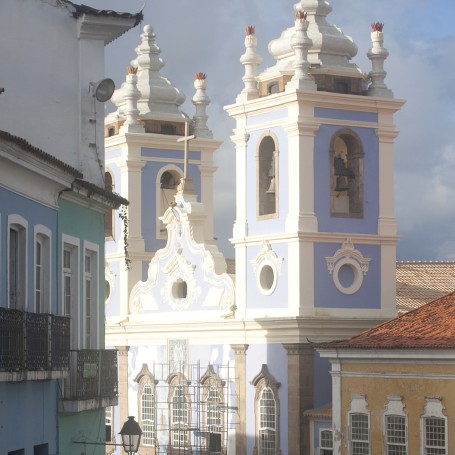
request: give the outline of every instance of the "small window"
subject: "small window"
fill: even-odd
[[[115,127],[109,127],[108,130],[108,137],[111,137],[115,135]]]
[[[141,415],[140,420],[142,424],[142,444],[146,446],[154,446],[155,444],[156,433],[155,418],[156,407],[155,398],[152,388],[149,384],[145,384],[142,390],[141,401]]]
[[[185,299],[187,296],[188,292],[187,283],[181,279],[179,279],[173,284],[172,289],[172,294],[173,298],[178,299]]]
[[[333,434],[332,430],[321,430],[320,435],[320,455],[333,455]]]
[[[334,83],[334,91],[337,93],[346,94],[350,93],[350,85],[349,80],[335,80]]]
[[[35,312],[40,313],[47,313],[51,312],[50,303],[50,239],[48,235],[38,232],[35,236],[35,283]]]
[[[267,91],[269,95],[274,94],[279,92],[279,82],[277,81],[276,81],[269,83],[267,86]]]
[[[189,445],[189,436],[188,432],[189,424],[189,405],[185,391],[185,389],[183,385],[179,383],[172,387],[173,388],[173,392],[171,400],[171,442],[173,448],[176,449],[185,450]]]
[[[86,250],[84,258],[84,282],[85,288],[84,315],[85,313],[84,322],[84,347],[87,349],[92,349],[97,347],[96,336],[97,338],[97,276],[96,272],[97,260],[97,256],[94,251]]]
[[[114,440],[113,433],[113,408],[110,406],[105,409],[105,440],[106,442],[110,442]]]
[[[164,123],[160,125],[160,134],[171,135],[175,135],[176,133],[176,129],[175,125],[166,123]]]

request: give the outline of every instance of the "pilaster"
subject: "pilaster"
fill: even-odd
[[[310,431],[308,422],[304,421],[303,416],[304,411],[313,408],[313,393],[314,389],[313,382],[313,365],[314,351],[313,347],[308,344],[282,344],[287,351],[288,357],[288,448],[289,454],[298,455],[310,454]]]
[[[119,409],[120,427],[126,420],[127,422],[129,414],[128,391],[128,358],[129,346],[117,346],[118,360],[118,380],[119,402]],[[121,450],[121,454],[126,454],[122,447]]]
[[[247,455],[247,445],[246,422],[246,352],[249,346],[248,344],[232,344],[231,347],[234,351],[235,357],[235,375],[236,379],[235,384],[235,394],[237,402],[237,414],[236,416],[237,420],[235,442],[235,455]]]

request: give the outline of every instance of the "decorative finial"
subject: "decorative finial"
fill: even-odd
[[[240,59],[241,64],[244,65],[245,73],[242,79],[244,83],[244,87],[241,93],[237,98],[237,102],[246,101],[258,98],[259,94],[257,78],[257,68],[262,62],[262,58],[257,51],[257,39],[255,35],[255,27],[252,25],[248,25],[245,30],[246,34],[245,41],[245,52]]]
[[[294,70],[294,74],[291,80],[286,85],[286,91],[303,90],[316,90],[317,87],[313,79],[309,74],[309,69],[310,65],[308,61],[308,52],[314,42],[308,37],[307,31],[310,23],[306,20],[308,13],[300,9],[295,11],[295,22],[294,33],[291,39],[291,46],[295,53],[293,66]]]
[[[380,22],[373,22],[371,25],[373,33],[374,32],[382,32],[383,30],[384,24]]]
[[[372,46],[367,55],[372,63],[372,69],[369,74],[370,84],[367,91],[367,95],[371,96],[387,98],[393,98],[393,92],[389,89],[387,87],[385,83],[386,72],[384,69],[384,63],[389,54],[383,44],[384,40],[384,36],[382,32],[384,24],[380,22],[373,22],[371,25],[372,29],[371,36]]]
[[[194,130],[194,135],[198,137],[208,138],[210,139],[214,137],[207,125],[208,116],[207,115],[206,109],[210,102],[210,100],[206,93],[207,81],[207,73],[199,72],[195,74],[194,85],[196,92],[192,99],[193,104],[195,105],[196,111],[193,118]]]
[[[307,12],[301,10],[297,10],[295,14],[295,19],[300,20],[306,20],[307,18]]]
[[[255,26],[251,25],[247,26],[245,30],[246,34],[246,36],[255,35]]]
[[[137,69],[137,67],[129,66],[127,69],[127,74],[137,74],[138,67]]]
[[[199,72],[195,74],[195,80],[205,80],[207,79],[207,75],[205,73]]]

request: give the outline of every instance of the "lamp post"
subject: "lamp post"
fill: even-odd
[[[137,453],[140,443],[142,431],[138,423],[134,420],[134,416],[129,416],[127,421],[124,424],[120,432],[122,440],[122,444],[124,451],[131,455],[134,453]]]

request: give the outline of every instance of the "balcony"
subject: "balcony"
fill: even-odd
[[[70,318],[49,314],[31,313],[12,309],[0,308],[0,381],[40,380],[62,378],[66,376],[69,369],[70,325]]]
[[[69,413],[97,409],[118,404],[118,385],[117,350],[86,350],[72,350],[70,361],[70,377],[64,381],[63,395],[63,399],[60,404],[60,412],[65,412]]]

